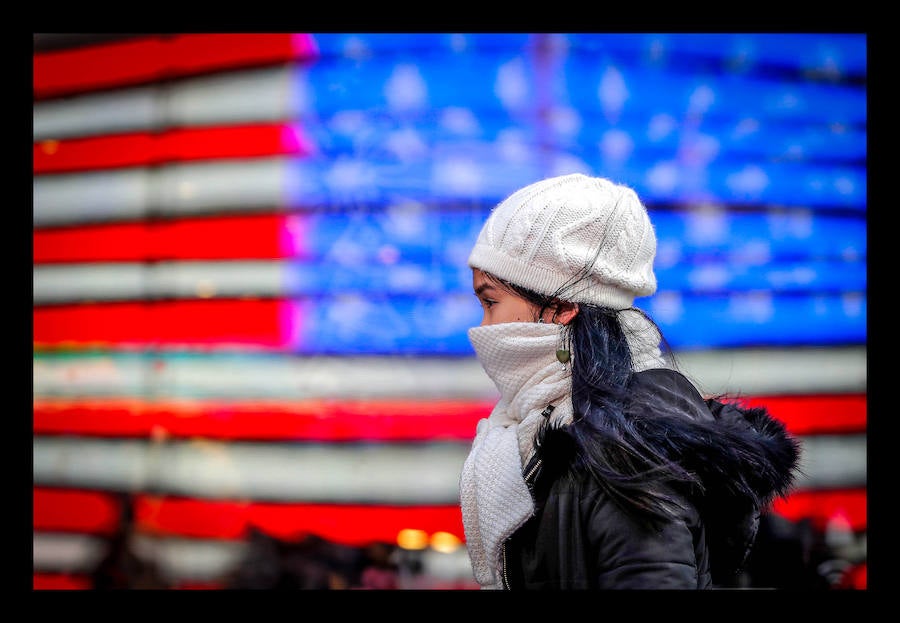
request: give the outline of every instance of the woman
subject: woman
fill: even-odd
[[[482,325],[469,329],[469,338],[482,365],[501,395],[490,416],[480,421],[460,478],[460,499],[468,551],[475,577],[483,588],[569,589],[694,589],[734,586],[754,540],[761,511],[777,496],[787,495],[799,460],[799,445],[767,411],[702,397],[686,377],[677,372],[657,326],[632,301],[655,292],[655,234],[645,208],[632,190],[604,179],[574,174],[539,181],[515,192],[496,207],[483,226],[470,255],[474,290],[483,307]]]

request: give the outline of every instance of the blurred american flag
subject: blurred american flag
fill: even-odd
[[[797,493],[773,506],[773,514],[864,542],[866,530],[865,38],[780,39],[782,58],[764,37],[677,38],[600,35],[557,39],[548,35],[210,33],[125,36],[34,48],[33,329],[34,588],[91,588],[93,572],[127,514],[139,552],[157,564],[167,587],[218,587],[241,565],[252,529],[289,542],[309,534],[355,548],[380,543],[416,548],[432,587],[472,588],[457,497],[458,475],[478,419],[489,413],[497,394],[470,351],[464,329],[481,321],[464,258],[493,203],[529,181],[573,168],[618,175],[645,197],[658,228],[660,293],[647,302],[687,369],[709,394],[728,390],[765,405],[804,441],[804,475]],[[670,49],[664,68],[646,59],[665,43]],[[562,97],[557,82],[567,75],[585,76],[584,86],[571,81]],[[668,85],[667,104],[649,96]]]

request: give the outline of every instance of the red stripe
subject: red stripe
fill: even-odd
[[[176,37],[172,43],[169,57],[171,66],[177,75],[186,75],[205,71],[276,63],[283,61],[314,59],[318,52],[314,40],[310,34],[303,33],[216,33],[214,34],[187,34]]]
[[[154,156],[159,143],[148,132],[124,135],[60,141],[54,140],[45,140],[33,145],[33,174],[38,174],[94,168],[112,167],[121,167],[140,163],[141,159],[148,163]]]
[[[33,309],[33,338],[35,347],[93,347],[166,345],[248,345],[265,348],[280,348],[285,346],[281,326],[285,304],[276,300],[247,300],[210,299],[152,302],[135,302],[37,307]]]
[[[865,531],[867,527],[867,492],[865,488],[833,490],[811,490],[794,492],[786,499],[777,499],[772,507],[772,511],[794,522],[810,518],[816,528],[822,530],[829,526],[836,529],[845,528],[857,532]]]
[[[397,441],[472,440],[478,420],[489,415],[494,403],[489,401],[436,400],[432,401],[298,401],[292,402],[256,401],[215,402],[209,401],[170,401],[146,402],[135,399],[101,399],[97,400],[35,400],[33,407],[33,430],[35,434],[56,434],[112,437],[200,437],[227,440],[271,440],[347,441],[358,440]]]
[[[151,260],[150,251],[155,230],[158,226],[151,223],[129,223],[125,224],[90,226],[73,228],[62,227],[33,230],[33,264],[101,261],[125,261],[143,259]]]
[[[248,215],[184,219],[37,229],[33,230],[33,260],[35,264],[81,262],[115,262],[138,261],[245,259],[277,259],[291,257],[294,251],[286,234],[289,217],[295,228],[302,215]]]
[[[464,540],[458,505],[416,506],[355,505],[214,501],[141,495],[134,496],[134,517],[139,529],[156,534],[200,538],[242,539],[251,526],[283,539],[290,539],[305,534],[314,534],[342,543],[356,545],[377,541],[394,542],[399,531],[408,528],[423,530],[429,534],[444,530]],[[34,487],[34,531],[59,531],[109,535],[117,528],[121,516],[118,498],[112,493]],[[867,493],[865,488],[838,490],[807,490],[794,492],[788,498],[775,500],[771,511],[791,521],[810,520],[817,530],[844,529],[859,533],[867,530]]]
[[[308,34],[278,33],[255,33],[217,34],[185,34],[163,37],[146,37],[67,50],[38,53],[33,56],[33,95],[38,99],[101,89],[128,86],[225,69],[266,65],[314,58],[317,52],[314,40]]]
[[[110,535],[115,532],[119,524],[122,510],[119,502],[113,494],[101,492],[42,488],[37,486],[33,490],[33,521],[34,529],[40,531],[71,531],[102,535]]]
[[[865,394],[852,394],[848,395],[770,396],[754,397],[747,400],[749,406],[765,405],[773,416],[784,422],[789,431],[797,435],[854,433],[865,432],[867,425],[867,398]]]
[[[35,175],[134,166],[158,165],[169,162],[234,158],[246,158],[281,155],[306,155],[313,152],[312,144],[298,127],[279,123],[269,123],[207,128],[178,129],[157,133],[144,132],[65,140],[44,140],[33,145],[33,171]]]
[[[149,533],[197,538],[243,539],[250,528],[254,527],[280,539],[292,540],[308,534],[313,534],[338,543],[356,546],[378,542],[395,543],[399,532],[404,529],[422,530],[430,535],[440,531],[451,533],[462,541],[464,537],[461,515],[458,505],[436,506],[379,506],[289,503],[231,502],[155,497],[140,495],[135,501],[135,517],[138,529]]]
[[[164,65],[160,62],[167,57],[168,43],[159,38],[151,37],[67,50],[38,53],[33,56],[33,91],[35,98],[93,89],[132,84],[161,79]]]
[[[440,401],[395,400],[383,401],[279,401],[239,400],[224,402],[194,400],[145,402],[139,399],[36,399],[33,404],[33,429],[36,434],[71,434],[110,437],[144,437],[160,434],[176,437],[203,437],[228,440],[297,440],[343,441],[363,439],[384,440],[471,439],[478,420],[488,416],[493,405],[491,401],[444,400]],[[860,426],[858,415],[860,403],[864,406],[865,397],[836,395],[825,397],[796,397],[779,401],[778,412],[795,434],[806,435],[834,432],[849,434],[864,432],[864,423]],[[805,406],[814,402],[817,412],[828,414],[820,424],[806,420],[807,412],[796,405]],[[773,403],[770,398],[759,398],[760,402]]]
[[[77,574],[33,572],[33,590],[89,590],[93,588],[93,582],[89,576]]]

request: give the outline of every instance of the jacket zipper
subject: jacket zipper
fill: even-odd
[[[509,591],[510,587],[507,573],[506,554],[506,542],[504,541],[501,545],[501,556],[502,572],[501,576],[502,588]]]
[[[524,479],[528,485],[532,484],[529,481],[534,475],[537,470],[540,466],[542,462],[542,459],[538,459],[529,471],[525,474]]]
[[[501,544],[501,565],[502,569],[501,576],[501,585],[503,589],[510,589],[507,569],[506,544],[508,539]],[[524,475],[524,479],[530,490],[533,483],[529,482],[541,465],[542,459],[537,459],[529,471]],[[555,409],[555,405],[548,405],[541,413],[542,417],[549,418]]]
[[[501,579],[501,584],[503,589],[509,590],[510,587],[507,570],[506,545],[507,541],[505,540],[501,545],[501,564],[502,568]],[[529,482],[539,468],[543,460],[538,459],[528,472],[525,474],[524,479],[530,488],[531,483]]]

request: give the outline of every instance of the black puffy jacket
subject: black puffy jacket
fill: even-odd
[[[535,455],[524,470],[535,501],[536,513],[504,543],[501,574],[505,589],[698,589],[733,586],[755,539],[761,511],[777,495],[785,495],[792,482],[799,458],[799,445],[764,408],[746,408],[735,403],[702,398],[692,384],[678,372],[658,368],[635,374],[632,389],[648,390],[663,398],[680,416],[647,431],[656,446],[702,478],[703,488],[678,493],[684,509],[677,518],[648,528],[610,498],[605,489],[587,471],[579,457],[590,448],[579,448],[565,426],[544,425],[537,434]],[[653,423],[654,414],[634,407],[629,416]],[[708,424],[700,429],[692,423],[699,421],[715,424],[712,435]]]

